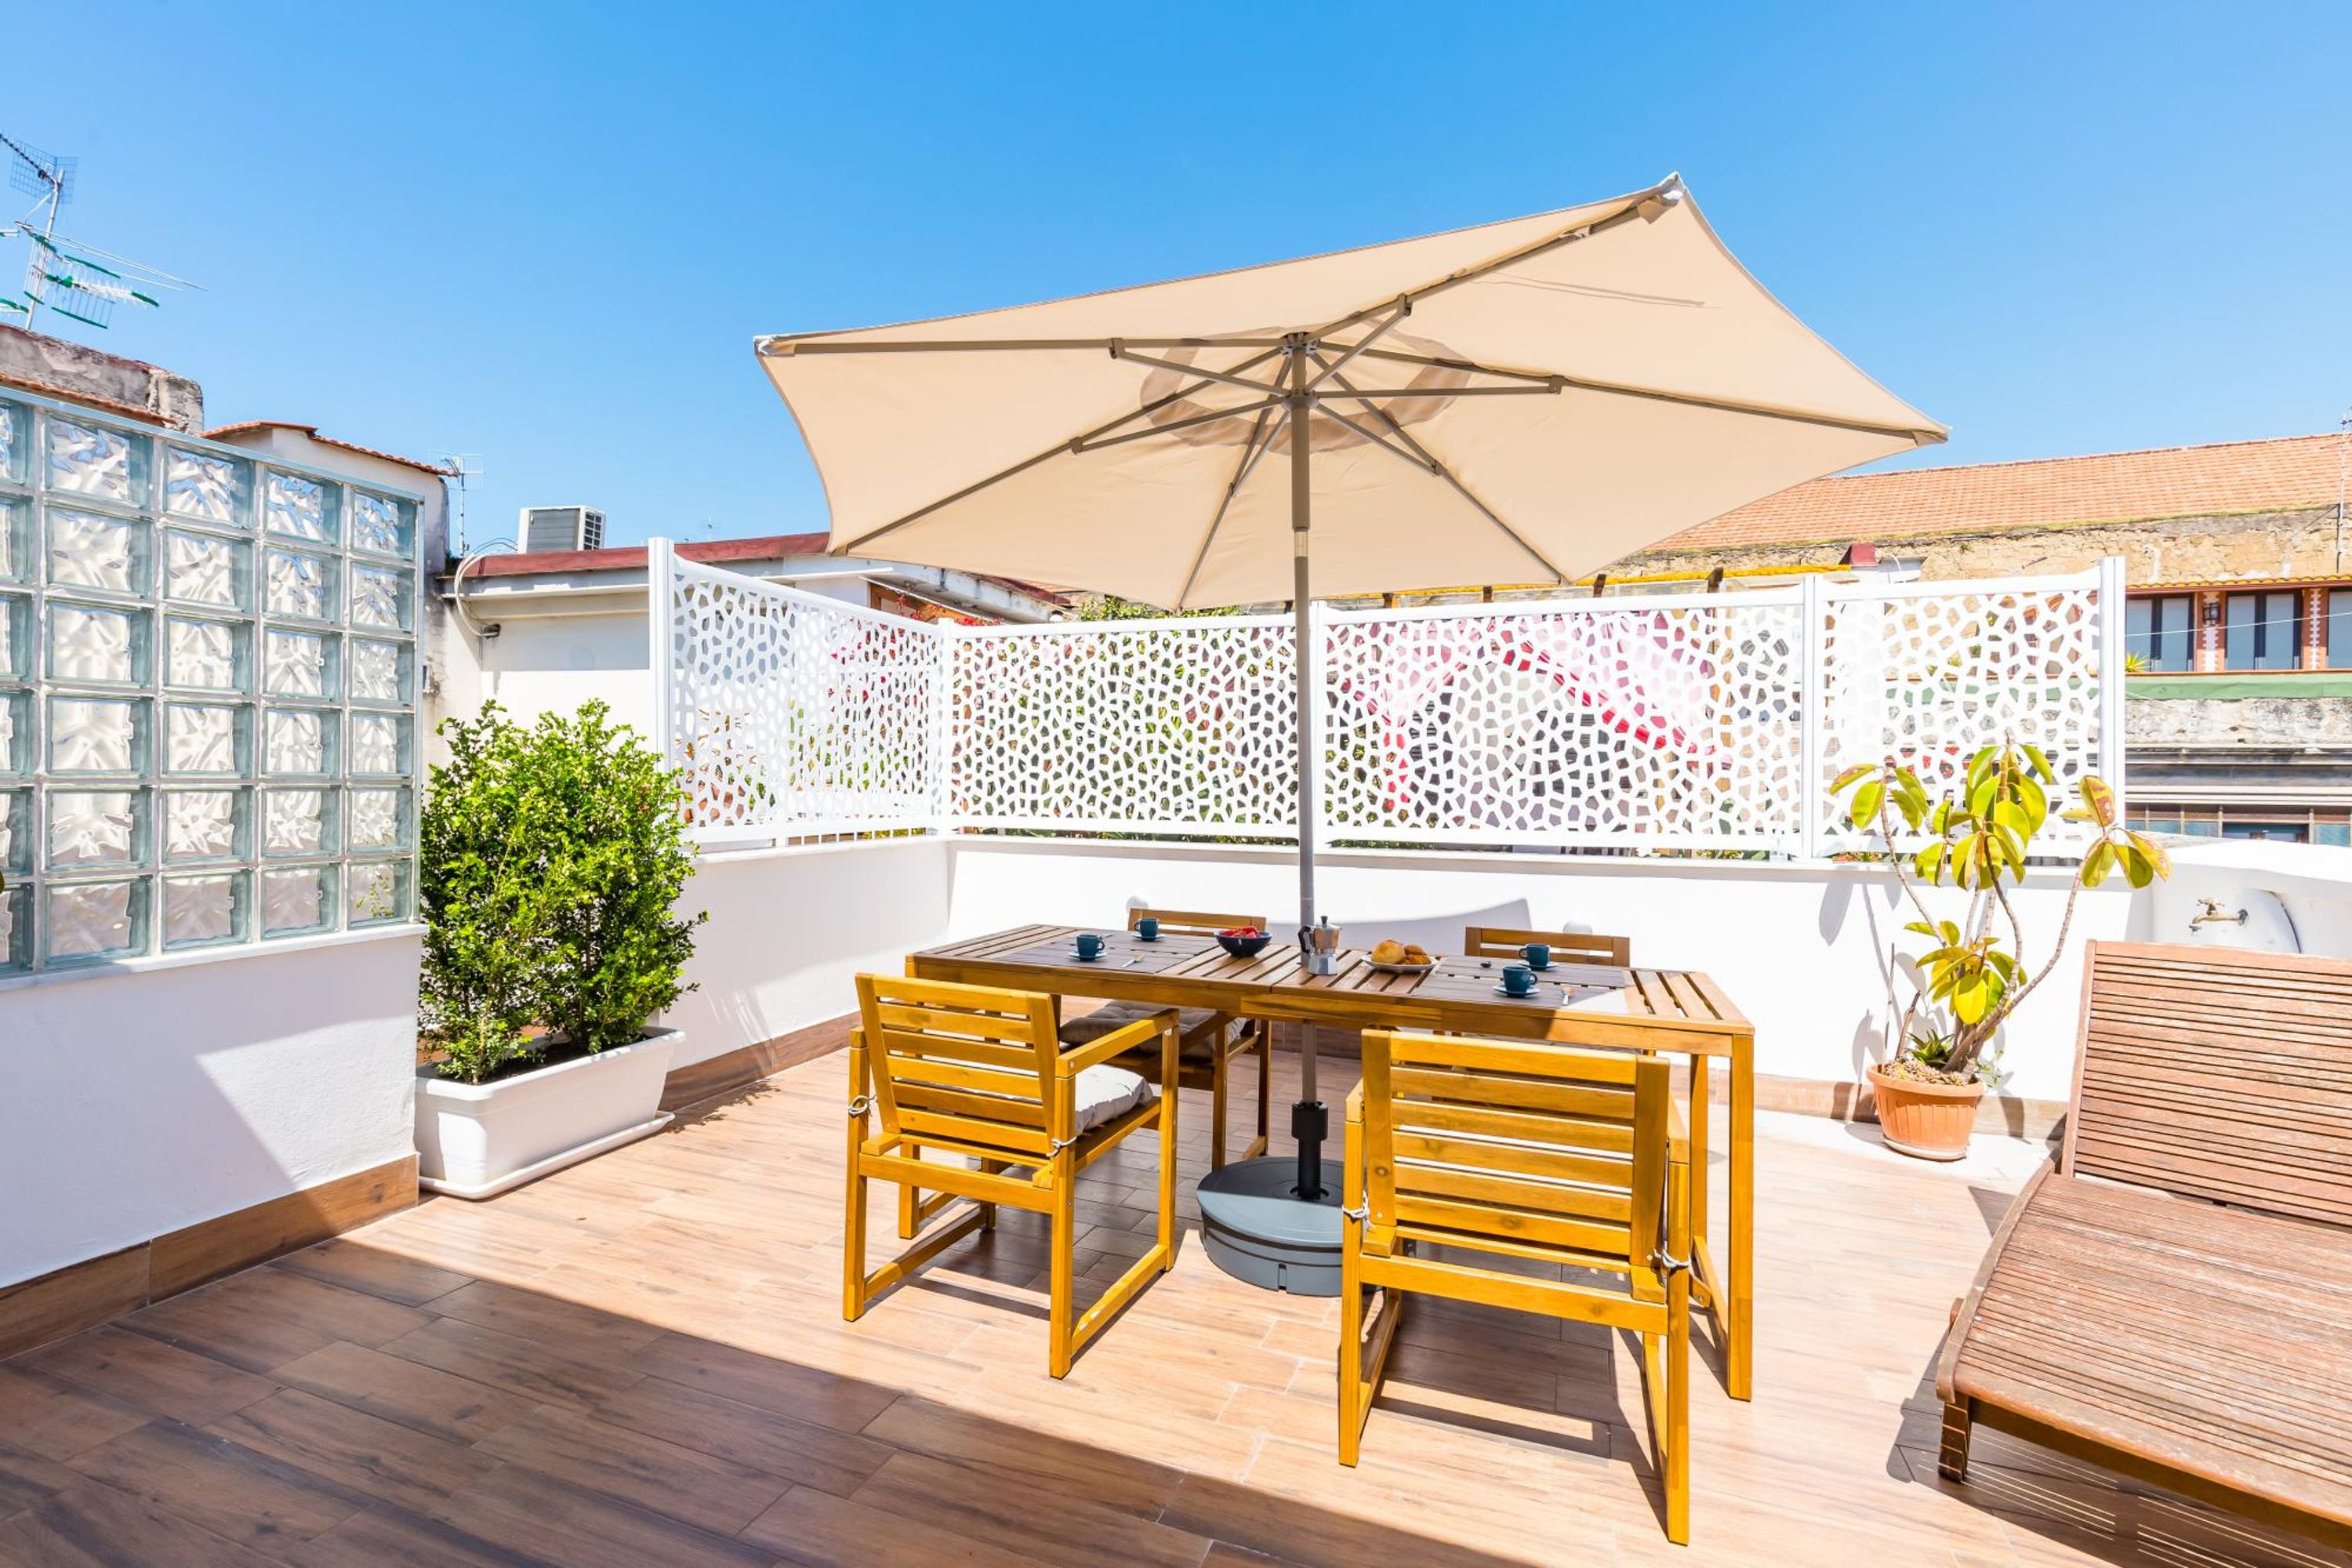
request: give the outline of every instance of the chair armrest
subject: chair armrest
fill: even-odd
[[[1060,1071],[1070,1077],[1087,1068],[1106,1062],[1129,1050],[1154,1043],[1163,1027],[1173,1029],[1177,1025],[1178,1014],[1175,1008],[1164,1008],[1082,1046],[1070,1047],[1059,1054]]]

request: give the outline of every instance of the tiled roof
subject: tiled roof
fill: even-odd
[[[217,426],[205,432],[206,438],[215,440],[236,434],[270,429],[285,429],[296,431],[319,443],[444,477],[455,476],[457,470],[453,468],[404,456],[321,435],[316,426],[283,420],[247,420]]]
[[[643,570],[647,564],[647,548],[642,545],[580,551],[541,551],[492,555],[480,558],[467,569],[467,579],[564,572]],[[709,564],[822,555],[825,551],[829,536],[818,532],[709,541],[682,542],[675,546],[678,557]]]
[[[2000,530],[2294,510],[2336,503],[2347,438],[2333,433],[2210,445],[1832,477],[1802,483],[1668,539],[1654,550],[1682,551],[1775,544],[1832,543]]]

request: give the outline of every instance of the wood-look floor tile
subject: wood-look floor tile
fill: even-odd
[[[866,1426],[865,1436],[912,1451],[961,1463],[984,1463],[1019,1478],[1021,1485],[1093,1500],[1143,1518],[1157,1518],[1172,1498],[1184,1472],[1173,1467],[1099,1447],[1049,1436],[985,1415],[948,1405],[911,1394],[901,1398]]]
[[[770,1568],[774,1554],[758,1547],[690,1527],[674,1519],[510,1465],[438,1508],[433,1516],[471,1534],[570,1568]]]
[[[578,1354],[584,1359],[623,1355],[659,1338],[663,1331],[644,1321],[551,1296],[542,1289],[521,1289],[489,1281],[473,1281],[434,1301],[433,1313],[527,1339]]]
[[[295,1568],[564,1568],[560,1563],[527,1551],[494,1543],[446,1522],[379,1503],[354,1515],[288,1554]]]
[[[113,1326],[102,1326],[30,1353],[19,1363],[191,1425],[201,1425],[271,1395],[279,1387],[276,1383],[202,1354]]]
[[[152,1414],[112,1397],[12,1363],[0,1364],[0,1438],[41,1458],[60,1461],[146,1423]]]
[[[410,1428],[458,1442],[471,1442],[529,1413],[533,1400],[408,1360],[357,1345],[335,1343],[278,1368],[277,1376],[288,1384]]]
[[[0,1524],[0,1563],[14,1568],[269,1568],[274,1561],[139,1499],[93,1480],[86,1482]]]
[[[889,1507],[873,1507],[806,1488],[796,1488],[740,1533],[740,1540],[776,1553],[783,1562],[807,1568],[877,1568],[881,1565],[939,1565],[955,1568],[1035,1568],[1041,1559],[1024,1546],[1005,1548],[977,1538],[960,1525],[908,1516]],[[1107,1565],[1117,1559],[1107,1555],[1096,1561]]]
[[[962,1532],[969,1538],[1031,1555],[1033,1561],[1072,1568],[1096,1568],[1100,1563],[1150,1564],[1163,1568],[1196,1568],[1210,1538],[1059,1491],[1044,1504],[1016,1471],[980,1463],[953,1463],[918,1454],[900,1453],[883,1465],[856,1495],[856,1500],[906,1519]]]
[[[277,1259],[269,1266],[417,1308],[471,1282],[475,1277],[408,1258],[370,1239],[365,1231],[324,1241]]]
[[[609,1358],[580,1351],[571,1344],[552,1345],[543,1340],[507,1333],[452,1319],[438,1319],[381,1347],[389,1354],[534,1400],[587,1405],[635,1383],[644,1373]]]
[[[0,1520],[37,1505],[48,1497],[80,1482],[81,1475],[51,1459],[47,1459],[0,1437]]]
[[[165,1417],[76,1456],[70,1466],[97,1480],[223,1537],[271,1555],[280,1555],[289,1542],[307,1540],[351,1516],[370,1500],[363,1495],[216,1435]]]
[[[854,1492],[895,1450],[890,1446],[651,1375],[596,1405],[593,1412],[601,1420],[662,1441],[679,1445],[786,1481],[843,1495]]]
[[[337,1341],[376,1346],[419,1328],[431,1320],[415,1309],[297,1274],[265,1268],[251,1269],[142,1310],[121,1320],[122,1326],[254,1373],[263,1373]]]
[[[779,1499],[791,1483],[751,1467],[560,1407],[543,1406],[478,1444],[475,1450],[725,1535],[733,1535]]]
[[[212,1423],[206,1430],[367,1496],[412,1510],[427,1510],[496,1468],[498,1461],[455,1439],[431,1435],[299,1389],[289,1389]]]
[[[898,1398],[898,1390],[775,1355],[673,1332],[630,1355],[629,1363],[642,1373],[845,1432],[857,1432]],[[787,1341],[802,1338],[787,1332]]]

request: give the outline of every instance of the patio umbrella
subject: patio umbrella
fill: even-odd
[[[758,340],[760,360],[797,421],[825,488],[834,552],[1009,575],[1179,608],[1290,600],[1298,622],[1299,919],[1316,922],[1312,834],[1316,774],[1307,702],[1309,599],[1444,583],[1559,584],[1748,501],[1818,475],[1943,439],[1945,430],[1861,373],[1776,301],[1725,248],[1675,176],[1644,191],[1559,211],[1320,256],[970,315]],[[1310,1047],[1305,1054],[1298,1188],[1317,1196],[1320,1133]]]

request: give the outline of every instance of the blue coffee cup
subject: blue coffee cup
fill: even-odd
[[[1507,965],[1502,972],[1502,984],[1506,991],[1514,995],[1526,995],[1532,992],[1535,984],[1533,971],[1525,963]]]
[[[1528,966],[1535,971],[1548,970],[1551,963],[1551,951],[1548,944],[1537,942],[1528,944],[1522,948],[1521,952]]]
[[[1090,932],[1077,934],[1075,939],[1075,947],[1077,956],[1082,959],[1092,959],[1099,957],[1104,950],[1104,940],[1101,935]]]
[[[1135,931],[1139,940],[1147,942],[1156,941],[1160,934],[1160,923],[1155,917],[1144,917],[1138,920],[1135,926]]]

